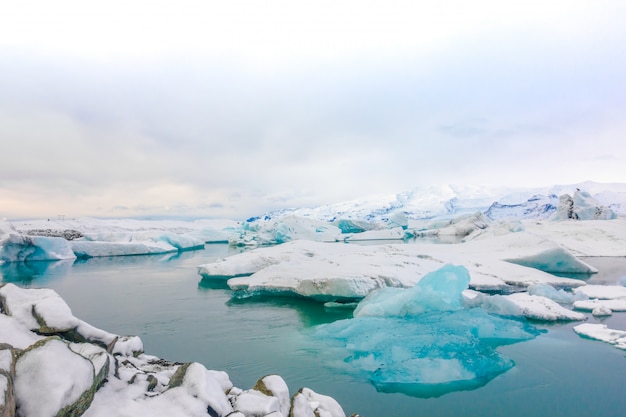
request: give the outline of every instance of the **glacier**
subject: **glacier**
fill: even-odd
[[[428,274],[411,289],[382,289],[374,292],[360,302],[354,313],[354,318],[317,326],[314,332],[315,337],[325,340],[348,367],[344,369],[370,381],[380,392],[397,392],[420,397],[435,397],[454,391],[478,388],[514,366],[513,361],[496,352],[498,346],[532,339],[541,333],[535,328],[521,319],[490,314],[479,308],[469,308],[464,305],[463,291],[469,283],[469,273],[465,267],[446,265],[438,270]]]

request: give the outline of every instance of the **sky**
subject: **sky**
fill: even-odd
[[[487,187],[530,187],[583,182],[626,182],[626,1],[495,1],[241,0],[223,1],[39,1],[22,0],[0,4],[0,218],[181,216],[243,218],[279,208],[309,207],[423,187],[450,184]]]

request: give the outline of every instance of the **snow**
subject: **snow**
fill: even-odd
[[[32,220],[8,223],[0,221],[0,259],[9,262],[29,260],[48,260],[93,257],[166,253],[203,248],[206,242],[227,242],[230,236],[241,224],[233,220],[211,220],[183,221],[161,220],[157,221],[125,219],[105,219],[80,218],[72,220]],[[44,231],[49,234],[58,236],[71,235],[72,241],[57,237],[27,236],[30,231]]]
[[[304,239],[313,241],[328,242],[334,242],[343,239],[341,229],[328,222],[304,217],[293,216],[289,215],[278,218],[265,221],[258,220],[253,222],[246,222],[238,233],[232,235],[229,240],[232,245],[241,246],[273,245],[296,240]]]
[[[17,415],[24,417],[53,417],[62,413],[90,417],[120,417],[135,416],[178,417],[216,415],[236,415],[247,417],[262,415],[281,417],[289,415],[291,404],[286,383],[277,375],[266,376],[257,383],[265,392],[235,388],[226,372],[209,370],[199,363],[176,364],[144,354],[141,339],[136,336],[118,336],[96,328],[73,316],[65,302],[50,289],[21,289],[10,283],[1,286],[0,333],[0,398],[4,398],[4,391],[12,389],[18,408]],[[329,417],[346,417],[341,408],[332,398],[307,390],[303,402],[314,415]],[[37,335],[42,328],[34,318],[33,311],[41,314],[40,320],[64,329],[71,325],[88,341],[79,343],[63,339],[67,334],[63,333],[47,338]],[[21,350],[15,365],[14,384],[12,388],[4,372],[12,368],[13,360],[12,348]],[[233,403],[241,412],[233,414]],[[109,352],[101,345],[108,345]]]
[[[589,300],[575,301],[573,305],[575,309],[585,311],[592,311],[597,308],[602,307],[607,308],[614,312],[621,312],[626,311],[626,300],[602,300],[595,299]]]
[[[74,259],[75,256],[66,240],[62,238],[54,237],[30,236],[21,236],[8,222],[0,221],[0,262],[7,262],[37,261],[50,260]]]
[[[626,287],[621,286],[617,285],[586,285],[586,286],[574,289],[575,293],[583,294],[590,298],[599,299],[610,300],[621,299],[626,300]]]
[[[578,321],[587,319],[584,314],[572,311],[563,307],[557,303],[550,299],[542,296],[535,295],[531,295],[527,293],[515,293],[504,297],[518,306],[525,317],[531,319],[545,321]]]
[[[610,329],[605,324],[594,324],[586,323],[574,327],[573,330],[582,337],[605,342],[610,344],[619,349],[626,350],[626,331]]]
[[[618,215],[611,209],[604,206],[595,199],[586,191],[577,190],[572,196],[564,194],[559,197],[559,205],[556,213],[552,216],[551,220],[566,220],[570,219],[579,220],[606,220],[615,219]]]
[[[61,331],[69,330],[78,326],[79,322],[72,314],[70,309],[62,298],[54,291],[50,289],[35,289],[27,290],[20,288],[10,283],[0,287],[0,298],[4,299],[9,314],[27,328],[31,330],[41,330],[43,323],[39,323],[35,315],[39,315],[43,320],[46,327],[55,329]]]
[[[366,246],[338,243],[325,243],[306,241],[295,241],[272,247],[259,248],[199,266],[198,272],[205,279],[228,279],[228,285],[241,297],[263,294],[289,294],[313,298],[322,301],[331,301],[363,298],[375,289],[386,287],[412,287],[426,274],[448,263],[466,266],[470,273],[470,286],[475,289],[504,290],[510,286],[523,287],[533,284],[548,284],[561,288],[570,288],[585,285],[579,280],[557,277],[539,270],[514,264],[503,260],[516,261],[516,253],[524,255],[523,261],[533,267],[535,258],[540,267],[546,267],[546,251],[564,261],[550,269],[585,272],[594,271],[591,267],[573,256],[564,248],[528,234],[526,239],[511,239],[507,236],[478,240],[456,245],[428,244],[391,244]]]
[[[44,338],[31,332],[29,329],[20,322],[14,318],[0,313],[0,334],[2,338],[1,342],[6,343],[18,349],[24,349],[42,339]]]
[[[94,368],[90,361],[70,350],[65,342],[54,339],[49,339],[43,344],[26,351],[18,360],[16,366],[16,374],[14,378],[16,403],[19,410],[19,415],[25,417],[54,417],[63,408],[71,405],[78,400],[83,393],[91,388],[94,380]]]

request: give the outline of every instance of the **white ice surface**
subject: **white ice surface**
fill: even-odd
[[[583,294],[590,298],[595,299],[605,299],[603,300],[619,299],[626,300],[626,287],[621,286],[617,285],[586,285],[586,286],[574,289],[574,292],[577,293]]]
[[[588,270],[589,266],[568,255],[565,249],[556,252],[553,244],[541,244],[542,239],[534,239],[530,236],[521,247],[516,247],[514,239],[489,239],[454,245],[424,244],[395,244],[364,246],[339,243],[323,243],[307,241],[295,241],[272,247],[257,249],[200,266],[197,272],[206,277],[238,277],[228,280],[228,286],[247,295],[264,292],[268,293],[285,292],[325,300],[336,298],[362,298],[375,289],[385,287],[411,287],[424,275],[448,263],[465,266],[470,272],[471,279],[470,286],[477,289],[503,289],[510,285],[523,286],[540,283],[562,288],[570,288],[584,285],[583,281],[557,277],[539,270],[518,265],[501,260],[508,257],[513,260],[520,251],[526,254],[525,260],[531,265],[533,257],[543,260],[545,251],[562,254],[568,261],[568,269]]]
[[[609,309],[614,312],[621,312],[626,311],[626,300],[621,300],[617,299],[611,300],[604,300],[594,299],[592,300],[587,300],[575,301],[573,305],[575,309],[585,311],[592,311],[596,308],[600,307],[604,307]]]
[[[616,330],[608,328],[607,325],[601,324],[596,324],[586,323],[578,325],[573,328],[574,331],[581,336],[596,340],[602,341],[610,344],[619,349],[626,350],[626,331]]]
[[[0,342],[6,343],[18,349],[24,349],[42,339],[43,337],[35,334],[21,322],[12,317],[0,313],[0,335],[1,337]]]
[[[546,321],[578,321],[587,319],[584,314],[570,310],[562,306],[550,299],[542,296],[530,295],[524,292],[507,295],[504,298],[511,301],[518,306],[525,317],[530,319]]]

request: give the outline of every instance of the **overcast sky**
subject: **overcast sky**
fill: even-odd
[[[19,1],[0,5],[0,217],[103,216],[173,215],[242,218],[280,207],[313,206],[382,193],[394,193],[428,185],[537,186],[585,181],[626,182],[626,2],[620,0],[460,1],[270,1],[126,1]]]

